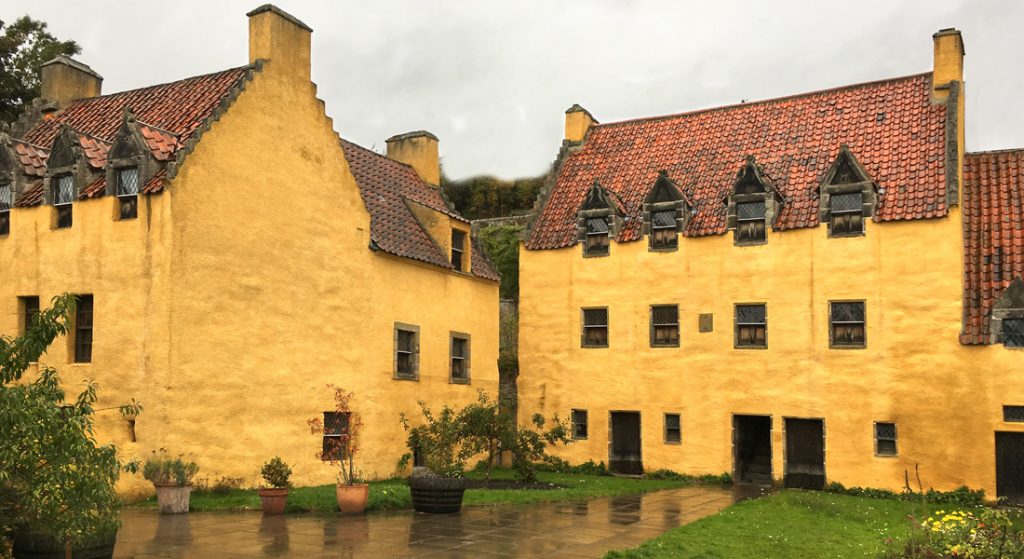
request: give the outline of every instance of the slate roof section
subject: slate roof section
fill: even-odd
[[[990,340],[990,313],[993,305],[1014,279],[1024,278],[1024,149],[971,153],[965,155],[963,200],[965,265],[964,274],[964,323],[960,341],[965,344],[987,344]]]
[[[557,249],[577,243],[576,212],[595,179],[621,201],[627,219],[616,241],[627,242],[641,239],[641,204],[663,169],[693,203],[696,211],[683,234],[689,236],[721,235],[727,231],[725,199],[748,155],[752,155],[785,198],[775,229],[784,230],[818,226],[818,186],[845,143],[882,191],[874,220],[885,221],[940,217],[947,215],[945,167],[947,106],[931,103],[931,73],[927,73],[780,98],[660,117],[594,125],[580,148],[565,157],[553,187],[537,217],[525,246],[530,249]]]
[[[387,253],[417,260],[450,270],[452,266],[448,255],[444,253],[421,226],[408,206],[409,202],[419,203],[461,221],[469,223],[448,206],[438,188],[424,183],[410,166],[393,160],[351,142],[341,139],[341,146],[357,183],[365,206],[371,217],[371,238],[376,247]],[[471,266],[472,274],[485,279],[497,281],[501,278],[481,250],[473,243]]]
[[[67,124],[80,133],[108,141],[114,138],[122,122],[125,108],[130,108],[138,120],[176,135],[182,143],[188,140],[203,123],[247,76],[254,66],[248,65],[215,73],[192,77],[169,83],[73,101],[50,118],[39,122],[23,136],[22,140],[41,146],[50,146],[61,124]]]

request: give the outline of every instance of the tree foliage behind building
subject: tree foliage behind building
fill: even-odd
[[[9,25],[0,20],[0,80],[0,120],[10,123],[17,119],[24,106],[40,95],[40,68],[42,64],[60,55],[71,56],[79,54],[82,50],[74,40],[61,41],[47,31],[47,25],[44,21],[35,20],[26,15],[19,18]]]
[[[474,177],[456,181],[442,178],[442,188],[445,194],[462,216],[470,220],[500,217],[528,212],[532,207],[537,195],[548,176],[544,175],[537,177],[516,179],[508,181],[489,176]]]

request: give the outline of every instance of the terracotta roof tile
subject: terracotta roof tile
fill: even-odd
[[[83,189],[79,195],[78,199],[89,199],[102,196],[106,190],[106,174],[102,174]]]
[[[176,151],[183,145],[175,134],[141,122],[138,122],[139,129],[147,144],[156,159],[160,161],[166,161],[171,159]]]
[[[18,197],[15,203],[15,207],[27,207],[36,206],[42,203],[43,197],[43,180],[39,180],[36,182],[31,184]]]
[[[166,174],[165,169],[161,168],[146,182],[140,190],[141,193],[146,194],[155,194],[153,193],[163,192],[166,181]]]
[[[61,124],[67,124],[78,132],[109,141],[114,137],[122,122],[125,108],[130,108],[138,120],[178,136],[181,142],[187,141],[198,127],[210,116],[236,85],[241,84],[253,66],[244,66],[210,74],[193,77],[169,83],[101,96],[72,101],[52,118],[40,122],[24,135],[23,140],[39,145],[50,145],[57,133]]]
[[[13,140],[12,144],[26,175],[41,177],[45,175],[46,169],[46,163],[49,153],[47,149],[18,140]]]
[[[379,249],[395,255],[418,260],[448,269],[452,268],[448,255],[444,254],[420,225],[409,208],[408,203],[415,202],[459,220],[466,221],[449,208],[438,188],[425,184],[411,167],[393,160],[343,139],[341,144],[347,160],[358,185],[362,199],[371,217],[371,238]],[[474,275],[491,280],[498,281],[500,277],[474,242],[471,265]]]
[[[617,239],[621,243],[641,238],[641,205],[661,170],[665,170],[693,203],[696,211],[683,234],[690,236],[721,234],[727,232],[725,198],[747,156],[752,154],[785,198],[775,228],[781,230],[818,226],[818,185],[845,143],[883,191],[874,219],[884,221],[946,216],[945,151],[946,105],[931,103],[931,73],[781,98],[668,116],[597,125],[591,129],[583,145],[564,159],[553,188],[532,229],[527,245],[531,250],[567,247],[577,242],[576,211],[595,180],[622,200],[628,219]]]
[[[98,169],[102,169],[106,166],[107,160],[107,156],[111,147],[110,143],[83,133],[80,137],[80,143],[84,154],[91,167]]]
[[[967,344],[987,344],[990,338],[989,318],[992,306],[1015,278],[1024,278],[1024,149],[996,152],[972,153],[965,156],[963,197],[965,266],[964,273],[964,321],[961,342]]]

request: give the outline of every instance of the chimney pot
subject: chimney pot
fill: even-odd
[[[259,60],[267,60],[272,71],[279,71],[309,81],[311,77],[311,28],[303,22],[272,4],[265,4],[247,13],[249,20],[249,62],[253,63]]]
[[[66,106],[70,101],[97,96],[101,94],[102,77],[87,65],[62,55],[44,63],[41,67],[41,84],[40,97],[59,106]]]
[[[439,141],[435,135],[427,131],[421,130],[392,136],[386,140],[387,150],[387,157],[411,166],[422,180],[428,184],[435,186],[440,186]]]

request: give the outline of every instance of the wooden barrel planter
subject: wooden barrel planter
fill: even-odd
[[[13,549],[13,558],[18,559],[65,559],[66,555],[65,544],[50,537],[36,534],[19,533],[14,536]],[[71,559],[109,559],[113,556],[116,539],[116,532],[104,538],[100,538],[77,547],[72,547]]]
[[[154,483],[158,501],[158,506],[160,514],[180,514],[187,513],[189,509],[191,486],[187,485],[167,484],[158,484]]]
[[[414,509],[418,512],[437,514],[456,513],[460,511],[467,482],[465,478],[447,478],[428,474],[410,476],[409,482]]]

